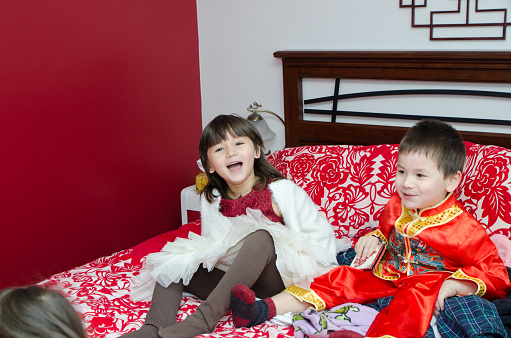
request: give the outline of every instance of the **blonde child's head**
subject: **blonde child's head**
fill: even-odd
[[[248,120],[236,115],[219,115],[212,120],[203,130],[199,143],[199,156],[208,178],[208,183],[203,191],[207,200],[211,203],[214,198],[213,189],[217,189],[220,194],[223,198],[228,198],[227,192],[229,188],[223,178],[216,172],[210,172],[211,163],[208,157],[208,150],[227,139],[230,135],[234,137],[245,137],[249,138],[253,145],[255,150],[260,156],[254,160],[254,172],[257,179],[257,188],[263,189],[268,185],[271,180],[280,179],[285,177],[268,162],[263,153],[264,148],[264,144],[260,134],[257,130]]]
[[[64,296],[57,291],[36,285],[32,286],[10,288],[0,291],[0,337],[15,338],[28,338],[32,337],[57,338],[87,338],[78,315],[72,306]]]

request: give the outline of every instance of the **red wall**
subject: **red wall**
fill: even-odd
[[[201,124],[196,1],[156,0],[92,0],[84,1],[54,0],[36,1],[0,1],[0,287],[36,282],[50,275],[132,246],[155,235],[177,227],[180,223],[179,193],[181,189],[195,182],[198,140]]]

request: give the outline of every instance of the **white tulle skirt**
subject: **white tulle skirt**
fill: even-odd
[[[281,224],[270,221],[259,210],[247,209],[247,215],[227,218],[229,221],[226,229],[222,229],[217,232],[213,231],[207,236],[201,236],[191,232],[188,238],[178,238],[174,241],[167,243],[160,252],[154,253],[148,255],[140,274],[133,278],[131,282],[131,298],[136,301],[147,301],[151,299],[155,283],[155,281],[165,287],[172,283],[176,283],[182,280],[186,286],[201,264],[210,271],[215,267],[226,271],[234,260],[244,240],[249,234],[261,229],[268,231],[273,239],[277,256],[276,265],[286,286],[293,284],[308,289],[314,278],[325,273],[333,267],[332,255],[322,248],[320,244],[308,238],[305,233],[293,231]]]

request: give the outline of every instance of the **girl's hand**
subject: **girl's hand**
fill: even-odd
[[[477,291],[477,287],[474,282],[457,280],[451,279],[446,279],[442,284],[437,299],[434,310],[434,315],[437,316],[439,312],[444,310],[444,302],[446,298],[453,297],[457,295],[464,296],[475,293]]]
[[[366,258],[372,254],[376,249],[380,242],[380,240],[376,237],[371,235],[368,235],[361,237],[357,242],[355,246],[355,251],[358,256],[362,259]]]

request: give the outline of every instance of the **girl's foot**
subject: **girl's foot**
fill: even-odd
[[[139,329],[131,332],[121,336],[124,338],[158,338],[158,328],[152,325],[148,324],[145,324]]]
[[[213,332],[212,330],[208,330],[205,326],[204,320],[201,320],[192,314],[188,316],[183,320],[176,324],[162,328],[158,332],[158,337],[165,338],[193,338],[200,335]]]
[[[263,300],[255,301],[255,293],[243,284],[237,284],[232,288],[230,302],[233,315],[233,323],[235,327],[251,327],[262,323],[273,318],[276,314],[275,304],[271,298],[267,298]]]

